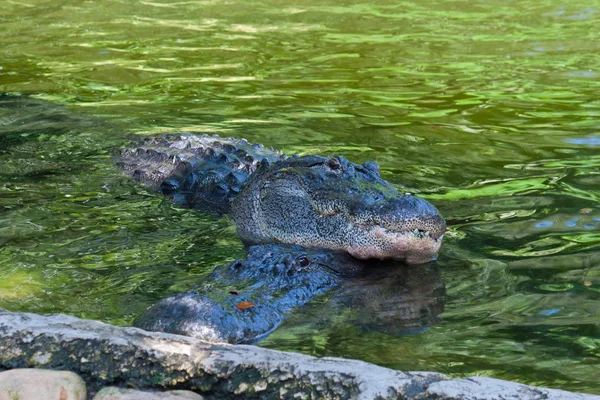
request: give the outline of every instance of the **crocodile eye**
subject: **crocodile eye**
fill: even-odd
[[[310,263],[310,259],[308,257],[304,256],[299,256],[294,262],[294,266],[298,268],[298,267],[301,268],[307,267]]]
[[[338,171],[342,170],[342,165],[338,159],[334,157],[333,157],[329,159],[327,163],[328,166],[331,170]]]

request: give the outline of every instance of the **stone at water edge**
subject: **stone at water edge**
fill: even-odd
[[[453,380],[439,373],[395,371],[360,361],[326,357],[320,358],[244,345],[210,344],[193,338],[169,334],[147,332],[134,328],[125,328],[63,315],[45,316],[22,313],[0,313],[0,368],[35,365],[50,368],[66,368],[78,372],[86,381],[91,392],[99,390],[117,382],[138,388],[186,389],[207,393],[210,398],[243,398],[248,399],[281,398],[347,399],[368,400],[376,399],[450,400],[600,400],[600,396],[534,387],[496,379],[475,377]],[[46,400],[37,396],[34,400]]]
[[[600,396],[569,392],[557,389],[550,389],[539,387],[530,386],[515,382],[506,381],[494,378],[473,376],[468,378],[441,381],[430,384],[425,393],[425,399],[460,400],[503,400],[507,399],[522,400],[589,400],[600,399]]]
[[[87,392],[85,384],[81,377],[72,372],[38,369],[15,369],[6,371],[0,373],[0,400],[87,400]]]
[[[113,387],[108,387],[99,391],[94,398],[94,400],[204,400],[202,396],[191,391],[182,390],[178,390],[163,392],[150,392],[131,389],[125,389]]]

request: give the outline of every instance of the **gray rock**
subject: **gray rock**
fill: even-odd
[[[169,334],[148,332],[135,328],[123,328],[62,315],[48,316],[20,313],[0,313],[0,369],[31,367],[61,369],[76,372],[88,383],[88,389],[92,391],[113,385],[165,390],[174,389],[185,389],[211,396],[229,398],[237,394],[245,398],[360,399],[540,399],[542,395],[574,395],[573,399],[600,400],[600,396],[584,395],[531,387],[497,380],[488,389],[485,378],[452,381],[442,374],[430,372],[402,372],[380,367],[360,361],[335,358],[319,358],[243,345],[211,344],[192,338]],[[498,395],[504,390],[520,397]]]
[[[485,377],[472,377],[464,379],[459,379],[437,382],[430,385],[426,392],[425,398],[429,399],[458,400],[506,400],[513,399],[518,400],[523,399],[556,400],[585,400],[600,399],[600,396],[595,396],[569,392],[561,390],[534,387],[514,382]]]
[[[203,397],[191,391],[178,390],[162,392],[152,392],[129,389],[125,389],[114,387],[108,387],[99,391],[94,398],[94,400],[203,400]]]
[[[67,371],[58,371],[39,369],[14,369],[0,373],[0,400],[85,400],[87,395],[86,387],[84,382],[77,374]]]
[[[247,398],[322,398],[395,399],[402,395],[423,392],[427,384],[446,378],[438,373],[406,373],[376,366],[360,361],[331,358],[318,359],[310,356],[264,349],[248,345],[211,344],[192,338],[169,334],[146,332],[137,328],[123,328],[63,315],[45,316],[23,313],[0,313],[0,368],[8,369],[34,366],[46,368],[65,369],[76,372],[88,383],[88,390],[95,391],[114,384],[139,388],[184,389],[228,398],[237,393]]]

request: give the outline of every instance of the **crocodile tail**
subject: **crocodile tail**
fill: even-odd
[[[220,215],[229,213],[229,200],[238,194],[242,185],[255,170],[265,163],[270,163],[286,158],[283,153],[265,148],[261,145],[252,145],[243,139],[223,138],[217,136],[186,134],[178,134],[144,139],[121,151],[117,164],[126,175],[170,197],[176,204]]]

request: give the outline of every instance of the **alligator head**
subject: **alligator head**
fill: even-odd
[[[252,175],[237,197],[232,200],[231,216],[243,241],[249,244],[280,242],[345,251],[357,258],[390,258],[404,260],[409,263],[423,263],[436,258],[446,227],[445,221],[435,207],[420,197],[402,194],[381,178],[376,163],[368,162],[361,165],[350,162],[343,157],[299,156],[276,162],[270,165],[266,162]]]
[[[342,157],[294,156],[287,158],[282,154],[238,139],[186,134],[147,139],[133,148],[122,150],[119,164],[125,173],[163,192],[179,204],[218,214],[230,214],[237,226],[238,234],[247,244],[284,243],[346,251],[358,258],[402,259],[409,263],[421,263],[434,259],[439,250],[446,225],[436,208],[423,199],[415,196],[402,194],[381,178],[376,163],[355,164]]]

